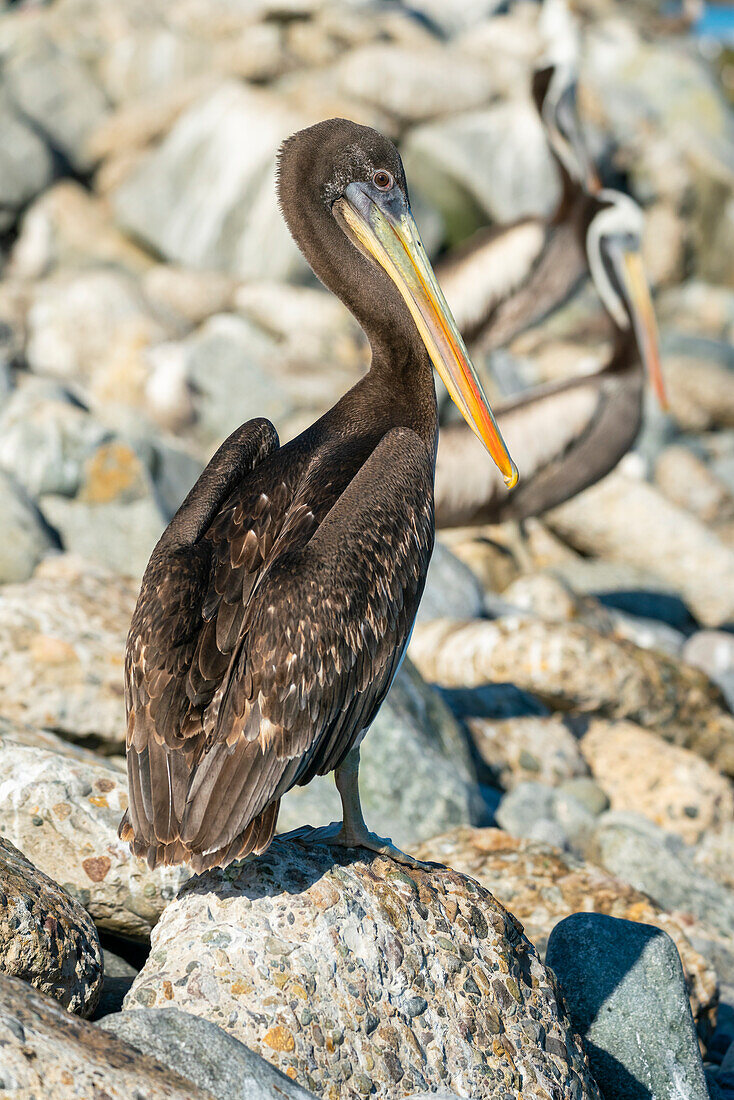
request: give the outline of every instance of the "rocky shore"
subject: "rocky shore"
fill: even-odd
[[[435,259],[483,226],[553,211],[560,185],[528,93],[530,74],[547,45],[534,2],[332,0],[117,0],[0,3],[0,538],[0,1090],[10,1098],[257,1098],[385,1100],[428,1094],[491,1100],[734,1099],[734,206],[734,116],[714,51],[652,6],[578,0],[581,118],[605,184],[628,188],[646,211],[645,259],[659,320],[669,412],[648,404],[637,447],[607,479],[516,533],[501,526],[441,532],[408,657],[362,749],[362,797],[369,826],[433,865],[414,871],[372,854],[278,840],[262,858],[192,878],[185,868],[149,870],[116,837],[127,799],[122,659],[138,585],[152,546],[219,442],[244,419],[266,414],[287,440],[324,411],[364,372],[368,353],[356,323],[314,280],[285,230],[273,192],[274,155],[285,135],[317,119],[340,114],[378,127],[400,145],[424,242]],[[600,366],[610,346],[599,298],[584,284],[560,310],[477,364],[493,398]],[[280,830],[338,817],[339,799],[328,776],[284,798]]]

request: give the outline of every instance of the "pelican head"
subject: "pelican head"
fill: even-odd
[[[577,107],[577,82],[575,66],[567,62],[559,62],[536,70],[533,75],[532,86],[533,97],[544,126],[549,144],[555,157],[574,183],[590,193],[596,193],[600,188],[600,183],[584,142]]]
[[[395,145],[375,130],[344,119],[332,119],[299,132],[282,146],[279,164],[279,194],[283,212],[294,236],[322,281],[341,297],[370,333],[378,325],[393,331],[404,322],[406,307],[425,349],[461,413],[494,460],[510,488],[517,482],[517,470],[509,455],[465,345],[430,264],[411,211],[402,162]]]
[[[626,194],[606,188],[597,193],[599,209],[589,225],[586,240],[589,267],[596,289],[615,324],[622,331],[633,329],[641,357],[662,407],[668,407],[660,365],[657,327],[654,310],[641,256],[644,216],[638,204]]]

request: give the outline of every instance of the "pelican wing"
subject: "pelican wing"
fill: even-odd
[[[320,521],[318,509],[309,507],[307,478],[275,515],[271,506],[255,517],[257,501],[233,493],[201,542],[209,546],[208,586],[197,588],[199,624],[195,639],[189,639],[188,667],[179,671],[178,683],[196,714],[197,731],[185,742],[170,729],[148,724],[130,759],[131,772],[140,776],[141,798],[135,798],[136,781],[131,782],[130,840],[152,863],[184,859],[199,870],[266,847],[274,831],[278,801],[290,786],[335,768],[369,725],[390,685],[406,643],[422,591],[433,542],[431,462],[424,443],[409,429],[395,429],[385,436]]]

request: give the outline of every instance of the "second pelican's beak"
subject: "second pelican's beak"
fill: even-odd
[[[353,182],[346,187],[343,198],[336,200],[332,209],[341,226],[360,251],[379,264],[391,278],[407,305],[432,362],[443,380],[451,397],[500,470],[509,489],[517,483],[518,473],[504,442],[485,394],[426,254],[406,198],[395,186],[390,193],[372,192],[369,185]]]
[[[634,249],[622,253],[622,272],[636,338],[640,354],[662,409],[667,410],[668,406],[659,353],[659,340],[656,319],[648,285],[640,253]]]

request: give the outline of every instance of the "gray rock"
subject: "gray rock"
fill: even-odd
[[[583,1038],[594,1076],[604,1095],[619,1100],[681,1100],[707,1100],[708,1095],[694,1022],[692,1018],[680,956],[671,938],[661,929],[596,913],[576,913],[561,921],[552,931],[548,943],[547,962],[559,979],[573,1023]]]
[[[161,406],[158,394],[164,393],[167,406],[176,404],[175,387],[181,388],[178,403],[184,408],[189,406],[197,439],[211,450],[243,422],[254,416],[266,416],[277,424],[292,409],[289,397],[272,373],[270,363],[277,351],[275,342],[249,321],[235,315],[221,314],[211,318],[193,334],[180,342],[161,345],[152,350],[149,359],[153,369],[150,386],[153,397],[153,414],[166,421],[168,410]]]
[[[552,844],[562,849],[581,847],[594,826],[595,816],[585,803],[568,791],[547,787],[540,783],[521,782],[503,797],[495,813],[497,824],[514,836],[537,840]]]
[[[152,492],[147,498],[130,501],[109,501],[93,503],[82,500],[71,500],[62,496],[43,496],[40,503],[44,513],[59,533],[63,547],[67,551],[111,569],[122,575],[138,578],[142,576],[152,551],[164,529],[166,521]]]
[[[425,621],[445,617],[460,619],[471,619],[482,617],[484,610],[484,602],[482,588],[478,580],[469,568],[438,540],[435,545],[426,580],[426,584],[418,612],[417,621]]]
[[[9,474],[0,469],[0,513],[3,518],[3,533],[0,542],[0,584],[25,581],[31,576],[35,568],[46,554],[61,547],[58,537],[45,520],[38,508]]]
[[[708,830],[701,839],[696,847],[694,858],[696,863],[706,875],[734,891],[734,822],[729,821],[715,829]]]
[[[145,863],[134,858],[125,844],[117,838],[117,827],[128,802],[126,774],[100,760],[96,765],[35,747],[24,746],[0,739],[0,834],[4,835],[89,912],[99,927],[121,935],[147,937],[160,914],[189,873],[185,868],[159,868],[152,873]]]
[[[448,869],[411,869],[368,853],[276,840],[264,856],[193,878],[165,912],[152,937],[152,952],[125,1002],[126,1011],[142,1007],[178,1007],[213,1021],[306,1087],[320,1094],[328,1087],[333,1098],[372,1094],[379,1099],[438,1087],[457,1088],[482,1100],[510,1087],[532,1100],[555,1091],[597,1100],[598,1094],[556,996],[552,979],[510,915],[476,882]],[[507,1077],[507,1042],[512,1045],[512,1077]]]
[[[536,111],[529,102],[515,100],[417,127],[410,131],[401,147],[411,191],[419,192],[443,214],[451,242],[460,239],[488,220],[508,222],[529,214],[547,214],[553,210],[559,195],[557,177]]]
[[[136,1049],[150,1056],[204,1090],[217,1100],[263,1100],[266,1096],[274,1100],[311,1100],[313,1094],[307,1091],[238,1040],[207,1019],[175,1008],[155,1008],[119,1012],[102,1020],[99,1026]]]
[[[99,999],[102,983],[102,956],[97,931],[88,913],[57,884],[36,868],[12,843],[0,836],[0,971],[24,980],[54,999],[71,1012],[86,1016],[93,1012]]]
[[[565,780],[559,784],[559,792],[570,795],[584,806],[593,816],[599,816],[609,808],[609,798],[603,789],[592,777],[578,776]]]
[[[121,1010],[123,1001],[129,990],[138,972],[136,968],[117,955],[105,948],[103,952],[104,964],[104,975],[101,994],[96,1010],[91,1018],[96,1021],[108,1016]]]
[[[455,824],[476,823],[482,819],[484,808],[464,737],[461,730],[435,691],[425,684],[407,659],[403,665],[361,748],[360,789],[366,819],[370,827],[380,835],[390,836],[397,845],[408,849],[417,842]],[[315,778],[305,787],[295,787],[282,801],[278,827],[281,832],[307,823],[321,825],[341,818],[341,804],[331,775]]]
[[[29,581],[0,587],[0,694],[4,716],[22,724],[51,729],[77,742],[88,739],[121,748],[125,739],[124,703],[122,696],[122,665],[125,641],[136,598],[136,584],[100,567],[63,555],[46,558]]]
[[[466,721],[473,744],[489,771],[492,782],[504,789],[511,789],[523,780],[536,781],[552,786],[561,786],[573,776],[587,776],[588,768],[579,748],[577,740],[563,719],[557,716],[519,716],[502,720],[487,719],[479,717],[467,717]]]
[[[0,1070],[0,1085],[10,1097],[52,1097],[56,1100],[88,1100],[93,1096],[119,1100],[143,1097],[147,1100],[211,1100],[211,1094],[197,1087],[94,1025],[74,1017],[55,1002],[19,980],[0,975],[0,1042],[3,1054]]]
[[[0,130],[4,136],[0,148],[0,230],[6,230],[14,224],[18,213],[30,200],[50,183],[53,176],[53,162],[48,148],[34,130],[21,120],[8,98],[7,93],[3,91],[0,95]]]
[[[118,222],[167,259],[194,267],[226,271],[241,277],[286,277],[303,268],[303,261],[287,231],[277,205],[274,183],[275,154],[281,141],[303,125],[305,120],[283,106],[276,97],[232,81],[205,95],[180,116],[160,146],[149,155],[113,195]]]
[[[666,909],[690,913],[727,940],[734,935],[734,893],[705,875],[695,863],[692,850],[675,837],[640,815],[622,811],[610,811],[599,818],[588,847],[589,855],[610,871],[649,895]]]
[[[108,110],[104,95],[87,68],[70,53],[62,52],[51,39],[37,31],[12,53],[3,70],[3,76],[13,100],[22,115],[33,122],[35,129],[46,137],[51,147],[59,151],[76,171],[88,171],[93,163],[86,146],[90,134],[102,121]]]
[[[728,632],[707,630],[697,632],[688,639],[682,653],[683,660],[705,672],[712,680],[718,684],[724,694],[731,709],[734,710],[734,635]]]

